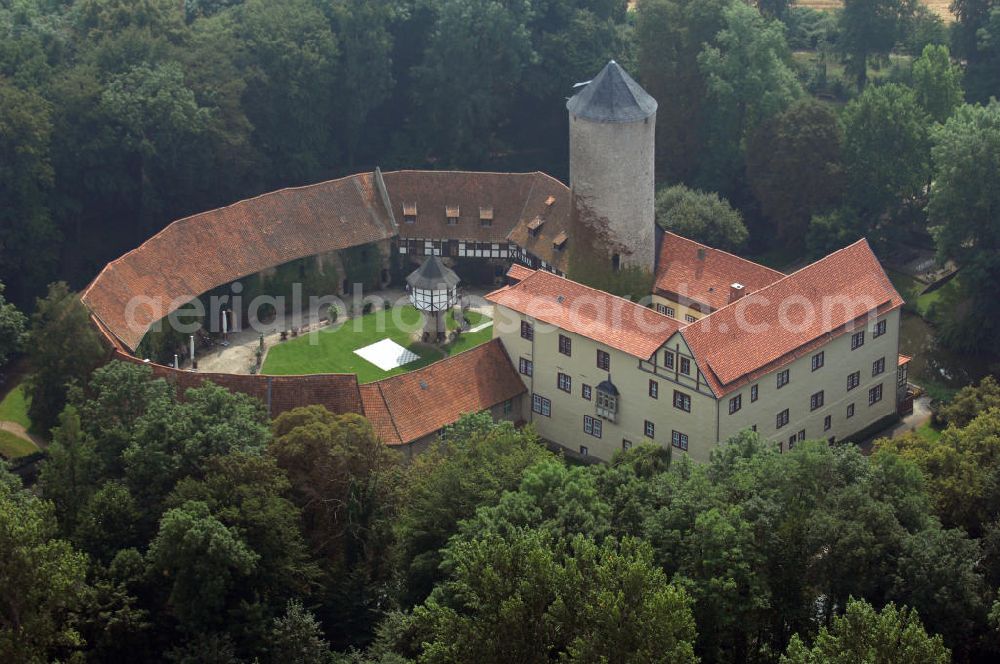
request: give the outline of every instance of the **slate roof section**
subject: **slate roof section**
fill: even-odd
[[[681,332],[716,395],[721,396],[783,366],[858,326],[863,330],[870,312],[882,315],[902,306],[903,300],[892,285],[866,240],[862,239],[815,262],[683,328]]]
[[[685,303],[692,302],[717,310],[729,304],[730,285],[734,283],[745,285],[745,292],[752,293],[783,278],[785,274],[718,249],[710,247],[668,231],[663,234],[657,265],[654,293]]]
[[[171,312],[176,298],[193,298],[220,285],[296,259],[390,238],[397,233],[376,189],[372,172],[303,187],[280,190],[173,222],[137,248],[107,265],[84,292],[81,298],[95,316],[129,349],[134,351],[150,325]],[[127,304],[138,296],[152,298],[159,308],[138,307],[128,321]]]
[[[454,289],[458,284],[460,280],[456,273],[444,265],[440,258],[436,256],[428,256],[419,268],[406,277],[407,282],[413,289],[430,290],[443,290]]]
[[[655,113],[658,105],[655,99],[651,96],[612,59],[597,76],[567,102],[567,108],[573,115],[593,122],[610,123],[629,123],[643,120]]]
[[[540,321],[583,336],[643,360],[649,359],[679,328],[679,322],[649,308],[539,269],[515,285],[505,287],[486,295],[485,299]]]
[[[483,411],[525,393],[526,388],[498,338],[487,343],[414,371],[360,386],[360,392],[365,414],[383,441],[390,445],[408,444],[434,433],[458,420],[463,414]]]

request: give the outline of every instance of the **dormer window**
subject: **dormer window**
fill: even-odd
[[[531,237],[537,237],[539,234],[541,229],[545,222],[541,217],[535,217],[528,225],[528,232]]]
[[[596,388],[595,411],[598,416],[612,422],[616,421],[618,407],[619,391],[611,381],[609,375],[609,379],[600,383]]]
[[[546,207],[550,207],[554,204],[556,200],[555,196],[550,196],[546,197],[545,203]]]
[[[553,247],[555,251],[559,251],[563,250],[566,244],[568,237],[565,231],[561,231],[553,240]]]
[[[481,206],[479,209],[480,217],[480,223],[482,227],[487,227],[491,226],[494,216],[494,211],[492,206],[485,207]]]
[[[411,224],[415,223],[417,214],[417,206],[415,202],[410,204],[404,203],[403,206],[403,211],[404,223]]]
[[[460,210],[459,206],[446,206],[446,216],[448,225],[457,225],[459,218],[460,214]]]

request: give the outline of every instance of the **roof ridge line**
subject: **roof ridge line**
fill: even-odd
[[[760,294],[781,284],[786,280],[830,258],[839,253],[847,250],[862,242],[868,243],[865,237],[832,252],[806,265],[791,273],[785,274],[779,279],[748,295],[748,296]],[[741,298],[721,307],[692,323],[688,323],[685,328],[707,319],[714,314],[740,302]],[[880,269],[884,275],[884,270],[876,257],[875,257]],[[871,255],[875,256],[873,250]]]
[[[781,276],[783,278],[790,275],[765,265],[756,261],[740,256],[732,252],[705,244],[679,234],[667,229],[663,229],[666,235],[671,235],[689,243],[695,244],[710,250],[733,257],[739,260],[769,271]]]
[[[403,438],[395,421],[395,418],[389,406],[379,381],[376,381],[375,385],[378,391],[381,400],[386,412],[388,413],[389,419],[397,438],[402,442]]]
[[[541,269],[535,269],[533,274],[516,284],[505,287],[514,290],[534,278],[539,274],[544,274],[565,281],[575,284],[589,291],[597,292],[604,296],[620,300],[634,306],[648,311],[658,316],[668,319],[676,321],[676,319],[661,313],[652,308],[640,304],[625,297],[621,296],[589,286],[578,281]]]

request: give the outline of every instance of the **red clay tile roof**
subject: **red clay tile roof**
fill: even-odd
[[[898,357],[898,362],[897,366],[902,366],[909,363],[912,359],[912,357],[907,355],[899,354]]]
[[[406,444],[427,436],[456,421],[464,414],[483,411],[526,392],[525,387],[498,338],[487,343],[414,371],[367,384],[359,387],[365,415],[371,422],[375,430],[386,444]]]
[[[383,173],[386,188],[397,215],[400,236],[404,238],[447,239],[486,242],[504,242],[519,223],[541,215],[543,210],[549,210],[549,216],[557,214],[569,216],[569,190],[564,184],[542,173],[509,173],[405,170]],[[399,215],[403,207],[416,204],[417,212],[415,223],[407,224]],[[457,224],[449,225],[445,209],[459,211]],[[545,208],[546,197],[556,197],[555,205]],[[488,218],[491,223],[486,227],[480,222]]]
[[[670,232],[665,232],[661,243],[654,289],[658,294],[690,300],[717,309],[729,304],[730,284],[739,283],[745,286],[745,292],[754,292],[771,284],[784,277],[782,273],[741,258],[732,254],[706,246]],[[703,258],[699,258],[699,251],[703,252]]]
[[[395,235],[395,229],[375,187],[373,174],[368,173],[299,188],[284,189],[174,222],[136,249],[108,264],[83,293],[82,299],[94,315],[129,348],[134,350],[151,324],[171,312],[175,298],[190,299],[223,284],[299,258],[385,239]],[[138,307],[130,324],[125,313],[128,302],[139,295],[160,303],[156,312],[147,307]]]
[[[862,324],[867,314],[874,311],[881,314],[901,306],[903,301],[890,282],[866,240],[859,241],[824,258],[683,328],[681,333],[716,394],[721,395],[785,364],[851,329],[856,322]]]
[[[513,263],[505,275],[510,279],[516,281],[521,281],[531,275],[536,271],[517,263]]]
[[[652,356],[679,328],[678,322],[649,308],[539,269],[515,285],[504,287],[485,296],[487,300],[529,316],[535,319],[581,335],[644,360]]]
[[[200,386],[206,380],[232,391],[247,394],[260,400],[265,406],[270,417],[276,417],[283,412],[307,405],[318,404],[337,414],[362,412],[362,401],[356,374],[321,374],[301,376],[280,376],[231,374],[187,371],[153,363],[145,362],[117,348],[112,355],[112,359],[149,366],[155,378],[163,378],[176,388],[178,396],[182,396],[187,389]]]

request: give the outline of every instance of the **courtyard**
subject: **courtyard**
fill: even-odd
[[[441,347],[420,342],[418,337],[421,324],[421,315],[411,304],[391,310],[374,311],[276,344],[267,349],[261,373],[272,375],[294,375],[324,373],[357,373],[359,382],[365,383],[417,369],[439,360],[489,341],[492,336],[491,320],[482,312],[471,310],[465,313],[472,332],[461,334],[457,340]],[[447,325],[450,332],[459,326],[453,309],[447,315]],[[407,351],[393,362],[385,359],[392,354],[392,345]]]

